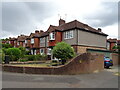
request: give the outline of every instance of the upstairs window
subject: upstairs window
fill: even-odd
[[[64,37],[65,39],[69,39],[73,38],[73,30],[69,31],[64,32]]]
[[[45,42],[45,38],[43,37],[44,38],[40,38],[40,43],[44,43]]]
[[[55,32],[53,32],[49,34],[49,40],[55,40]]]
[[[19,45],[19,42],[17,42],[17,45]]]
[[[31,41],[32,45],[34,42],[34,38],[32,38]]]
[[[27,43],[27,40],[25,40],[25,43]]]

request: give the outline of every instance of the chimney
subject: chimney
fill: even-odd
[[[36,29],[35,33],[39,33],[38,29],[37,31]]]
[[[98,31],[101,32],[103,30],[100,28],[98,28]]]
[[[11,37],[8,38],[11,39]]]
[[[59,22],[59,26],[65,24],[65,20],[64,20],[60,18]]]
[[[40,30],[40,33],[45,32],[42,30]]]

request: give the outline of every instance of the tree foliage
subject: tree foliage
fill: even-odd
[[[14,47],[10,44],[2,44],[2,48],[11,48]]]
[[[52,53],[53,51],[53,56],[54,56],[59,59],[63,60],[67,60],[73,58],[75,55],[74,49],[68,44],[64,42],[61,42],[59,43],[54,47]]]
[[[6,55],[9,55],[10,59],[10,60],[15,61],[17,61],[20,57],[21,53],[20,49],[16,48],[10,48],[6,51]]]

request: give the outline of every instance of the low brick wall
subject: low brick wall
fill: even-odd
[[[14,72],[22,73],[33,74],[48,74],[61,75],[74,74],[87,73],[91,73],[97,70],[98,71],[100,71],[104,69],[104,64],[103,59],[104,55],[100,54],[93,54],[89,53],[86,53],[82,54],[74,58],[70,61],[69,62],[68,64],[62,66],[54,67],[19,67],[13,66],[3,65],[3,71]]]

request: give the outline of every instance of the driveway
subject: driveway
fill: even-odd
[[[116,73],[118,72],[118,68],[119,67],[115,66],[110,69],[104,69],[104,70],[100,72],[96,72],[91,74],[87,74],[73,75],[41,75],[25,74],[13,73],[3,72],[2,75],[2,87],[5,88],[118,88],[118,75]]]

